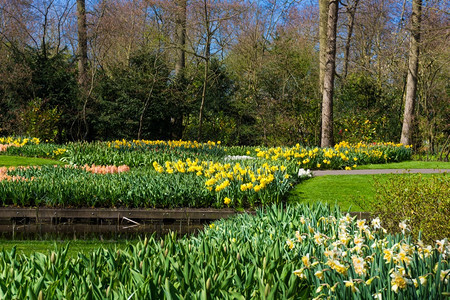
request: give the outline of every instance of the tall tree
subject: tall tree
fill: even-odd
[[[177,47],[176,52],[175,75],[178,77],[183,77],[184,75],[185,62],[186,42],[186,24],[187,4],[187,0],[177,0],[176,23],[176,41]]]
[[[224,50],[224,44],[228,43],[229,38],[222,32],[232,20],[238,17],[242,10],[241,5],[241,1],[236,1],[230,2],[222,0],[200,0],[196,3],[193,3],[194,9],[198,12],[193,16],[198,16],[197,25],[201,30],[199,33],[201,42],[199,43],[202,54],[196,53],[195,50],[193,54],[204,61],[203,74],[203,80],[201,98],[198,121],[198,140],[202,140],[202,129],[204,118],[204,114],[205,102],[208,95],[208,87],[209,83],[211,59],[215,56],[213,55]]]
[[[329,4],[330,0],[319,0],[319,65],[320,63],[319,70],[319,79],[320,93],[323,93],[324,76],[325,72],[326,64],[326,59],[327,37],[327,32],[328,16]]]
[[[83,99],[82,117],[85,129],[83,138],[85,139],[89,133],[88,126],[86,118],[86,111],[88,96],[88,87],[87,64],[88,59],[87,54],[87,38],[86,17],[85,0],[77,0],[77,18],[78,40],[78,49],[77,53],[78,59],[78,83],[81,91],[82,101]]]
[[[347,37],[345,42],[344,55],[344,60],[342,76],[344,79],[347,77],[348,69],[349,57],[350,47],[353,31],[355,20],[355,15],[359,0],[355,0],[351,5],[350,2],[347,6],[347,11],[348,21],[347,28]]]
[[[208,79],[209,67],[211,51],[211,44],[213,35],[215,30],[212,30],[211,25],[210,16],[208,6],[209,6],[207,0],[203,0],[204,16],[204,25],[206,32],[204,51],[203,58],[204,56],[204,62],[203,85],[201,97],[201,101],[199,113],[198,140],[201,140],[202,136],[203,115],[206,95],[207,91]]]
[[[336,38],[337,32],[338,10],[338,0],[330,0],[329,3],[328,22],[327,27],[326,66],[324,76],[322,106],[322,124],[321,147],[332,147],[334,143],[333,134],[333,104],[334,82],[336,58]]]
[[[409,146],[412,141],[413,122],[413,118],[417,86],[419,54],[420,33],[422,0],[413,0],[411,22],[411,34],[409,56],[409,62],[407,78],[404,114],[401,138],[399,142]]]

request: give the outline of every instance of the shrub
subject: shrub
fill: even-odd
[[[450,236],[450,177],[445,173],[442,175],[436,175],[428,176],[420,174],[402,175],[404,176],[392,175],[385,181],[375,180],[376,196],[373,205],[374,210],[385,223],[385,227],[389,230],[398,230],[398,224],[406,219],[413,237],[417,239],[420,237],[425,243],[432,243],[437,240]]]

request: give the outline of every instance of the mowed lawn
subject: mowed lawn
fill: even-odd
[[[331,204],[332,206],[336,204],[341,208],[341,211],[354,211],[352,212],[362,211],[371,212],[371,204],[375,199],[376,190],[375,185],[375,181],[382,182],[387,180],[391,176],[414,176],[414,174],[379,174],[377,175],[329,175],[310,178],[297,185],[289,194],[288,202],[309,203],[319,202]],[[423,174],[424,177],[433,176],[445,176],[442,174]]]
[[[10,251],[15,247],[17,253],[28,255],[38,252],[48,254],[57,249],[64,247],[69,243],[69,249],[67,254],[69,257],[76,258],[80,252],[87,255],[91,252],[101,247],[108,249],[114,250],[114,252],[120,249],[124,250],[129,244],[136,244],[138,240],[134,239],[128,240],[124,239],[112,240],[70,240],[70,238],[66,240],[5,240],[7,239],[0,240],[0,250]]]
[[[28,157],[14,156],[0,155],[0,166],[4,166],[8,167],[15,166],[21,166],[42,165],[61,165],[65,163],[63,163],[59,161],[49,159],[37,158]]]
[[[374,178],[382,179],[385,175],[329,175],[325,176],[315,177],[306,180],[299,184],[290,192],[289,197],[290,202],[308,203],[321,202],[333,205],[338,204],[342,211],[370,211],[370,205],[367,200],[373,200],[375,193]]]
[[[371,164],[358,166],[356,169],[358,170],[367,169],[450,169],[450,162],[428,161],[406,161],[404,162],[393,163],[385,164]]]

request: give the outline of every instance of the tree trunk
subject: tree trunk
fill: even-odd
[[[334,83],[335,67],[336,45],[337,22],[338,18],[338,0],[331,0],[329,3],[329,8],[327,32],[326,61],[326,66],[324,76],[324,84],[322,106],[322,124],[321,147],[332,147],[334,143],[333,136],[333,101]]]
[[[414,110],[417,87],[417,81],[419,57],[420,30],[421,16],[422,0],[413,0],[413,4],[411,22],[411,35],[409,57],[409,62],[407,78],[404,115],[401,138],[400,143],[406,145],[410,145],[412,141],[413,119]]]
[[[176,50],[175,75],[175,85],[178,91],[177,95],[179,95],[175,104],[177,106],[176,115],[171,117],[171,135],[173,139],[181,139],[183,130],[183,117],[182,108],[185,104],[186,100],[185,87],[185,76],[186,34],[187,0],[176,0]]]
[[[352,6],[347,10],[348,16],[348,28],[346,42],[344,50],[344,59],[343,72],[342,76],[344,79],[347,77],[348,69],[349,55],[351,40],[353,32],[355,15],[357,7],[359,0],[355,0]]]
[[[328,13],[329,5],[330,0],[319,0],[319,58],[319,84],[320,94],[324,93],[323,92],[324,77],[326,64],[326,56],[327,34]]]
[[[199,115],[198,139],[198,141],[202,141],[202,134],[203,116],[204,106],[206,97],[208,80],[209,67],[210,49],[210,38],[208,34],[205,50],[205,57],[204,76],[203,85]]]
[[[202,136],[203,114],[205,101],[207,92],[208,76],[209,71],[210,53],[211,42],[212,34],[210,26],[210,21],[208,11],[207,2],[208,1],[204,0],[204,25],[206,29],[206,38],[204,56],[205,63],[204,70],[204,76],[202,94],[201,99],[201,103],[199,113],[198,141],[202,141]]]
[[[187,0],[177,0],[176,23],[176,52],[177,52],[176,56],[175,73],[176,77],[184,77],[185,61],[186,34],[186,18]]]
[[[82,117],[85,128],[85,132],[83,138],[84,140],[87,136],[89,131],[87,122],[86,117],[86,109],[88,97],[88,87],[87,64],[87,38],[86,19],[85,0],[77,0],[77,7],[78,43],[78,49],[77,53],[78,59],[78,82],[80,87],[81,93],[81,97],[83,102]]]

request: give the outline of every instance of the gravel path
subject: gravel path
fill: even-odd
[[[313,175],[314,176],[337,175],[362,175],[383,174],[393,174],[416,173],[421,173],[425,174],[438,173],[450,173],[450,169],[368,169],[366,170],[324,170],[312,171]]]

